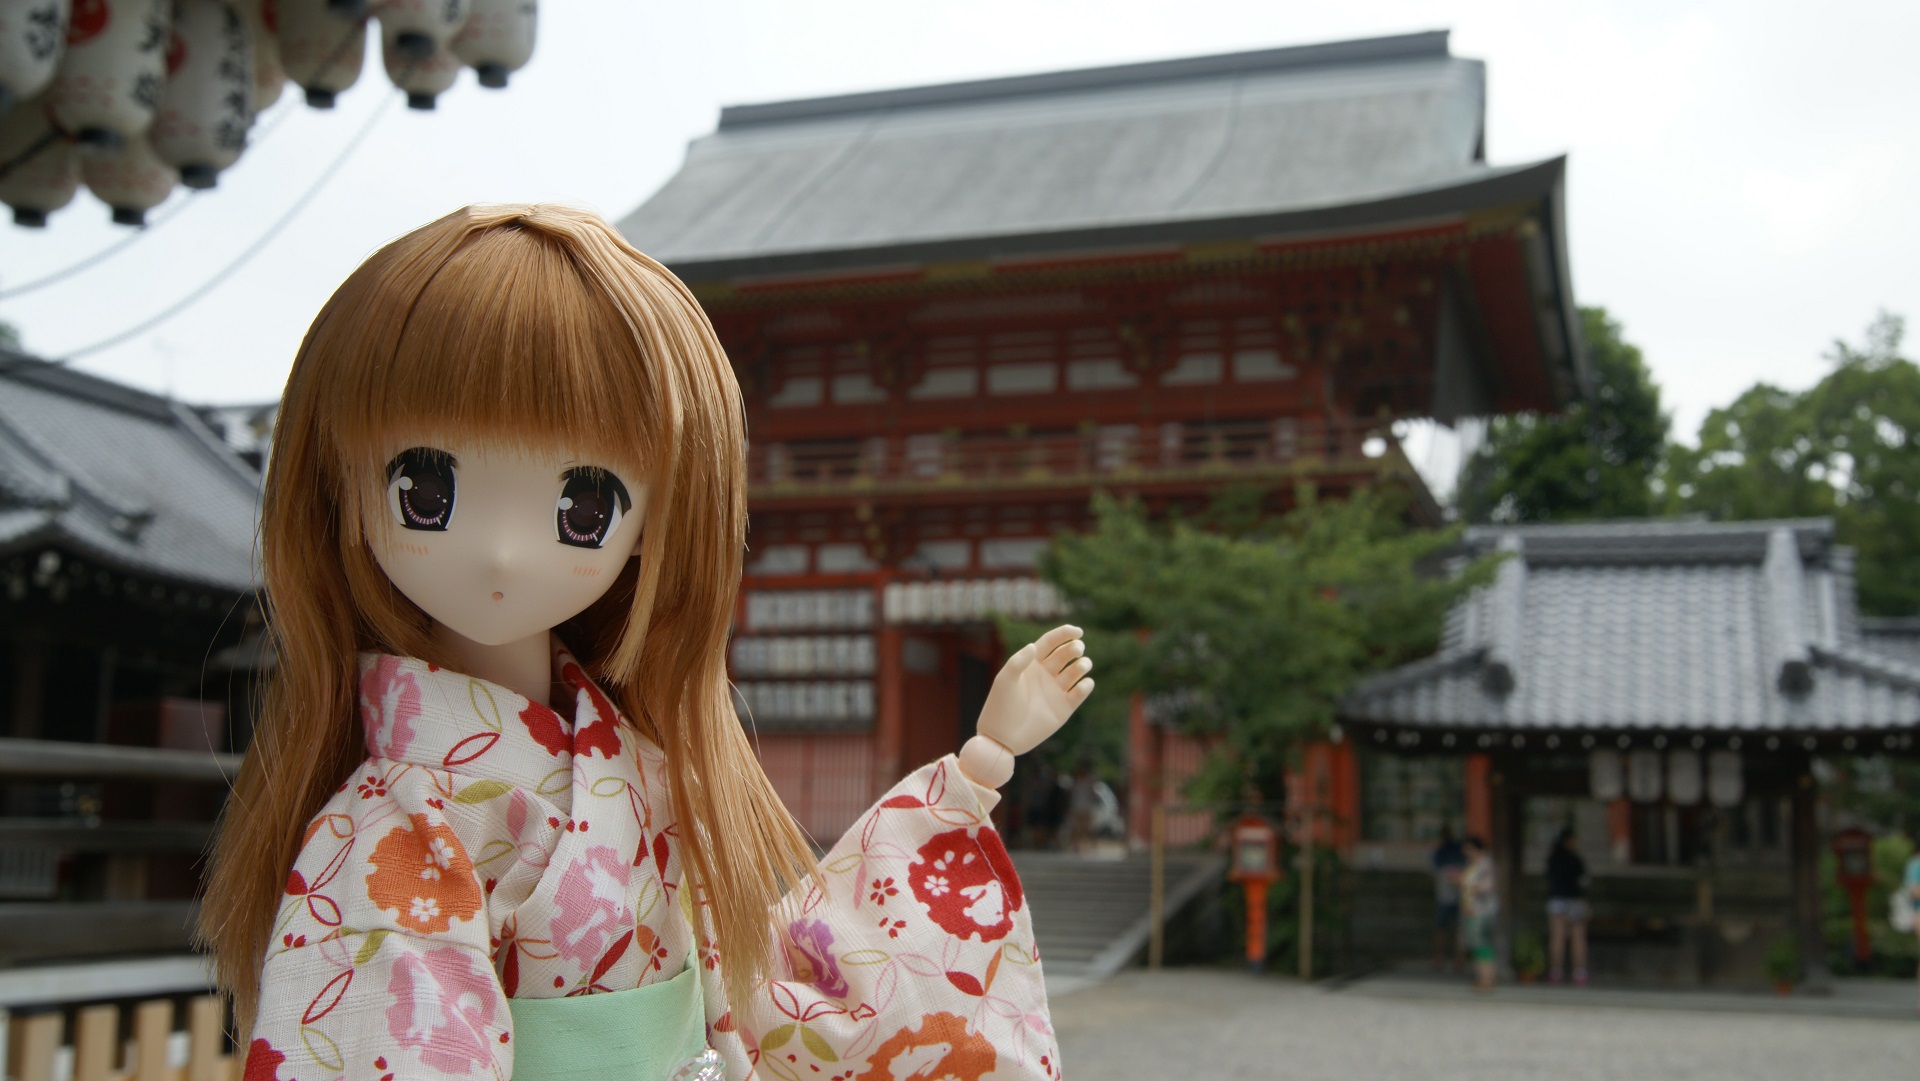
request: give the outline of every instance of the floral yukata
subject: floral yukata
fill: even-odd
[[[952,756],[923,767],[892,788],[821,861],[826,888],[789,895],[769,920],[780,935],[773,976],[746,1002],[728,1003],[720,955],[696,946],[662,751],[621,722],[611,702],[563,650],[554,663],[573,699],[571,719],[498,685],[394,656],[362,655],[359,697],[369,757],[312,821],[288,882],[267,953],[245,1080],[511,1078],[515,1047],[508,998],[551,998],[650,986],[699,965],[709,1045],[720,1053],[728,1079],[874,1081],[1052,1079],[1061,1075],[1029,916],[1011,860]]]

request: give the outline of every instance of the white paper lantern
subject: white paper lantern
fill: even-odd
[[[384,49],[409,59],[424,61],[436,53],[450,53],[451,42],[465,24],[470,8],[470,0],[382,0],[377,9]]]
[[[276,103],[284,89],[287,77],[281,58],[278,37],[278,0],[237,0],[237,8],[247,23],[252,52],[251,64],[253,77],[252,110],[256,116]]]
[[[338,94],[353,85],[361,74],[367,48],[367,21],[363,18],[344,18],[336,14],[327,0],[276,0],[279,53],[287,78],[303,88],[308,106],[325,109],[333,108]]]
[[[1700,754],[1690,749],[1675,749],[1667,755],[1667,795],[1673,803],[1683,806],[1691,806],[1700,802],[1702,795],[1702,768]]]
[[[147,132],[158,106],[165,73],[171,9],[170,0],[75,0],[66,47],[48,92],[52,121],[87,145],[110,150]]]
[[[437,97],[453,86],[462,67],[450,51],[443,48],[430,53],[425,58],[416,58],[402,52],[391,39],[383,39],[383,62],[392,83],[407,93],[408,108],[429,111],[436,109]]]
[[[0,115],[46,89],[53,79],[67,39],[70,0],[0,0]]]
[[[79,185],[79,173],[73,143],[58,137],[48,115],[44,96],[23,103],[0,118],[0,162],[21,159],[0,181],[0,201],[13,209],[14,224],[34,228],[45,227],[47,216],[70,203]]]
[[[1707,760],[1707,791],[1710,802],[1716,807],[1728,808],[1740,805],[1744,798],[1743,756],[1736,750],[1716,750],[1709,754]]]
[[[1629,798],[1637,802],[1655,802],[1661,798],[1663,787],[1663,772],[1661,755],[1655,750],[1640,749],[1630,752],[1627,758],[1627,790]]]
[[[510,73],[519,70],[530,60],[535,44],[537,5],[535,0],[473,0],[465,25],[452,41],[452,51],[461,62],[476,69],[480,86],[496,89],[507,87]]]
[[[252,118],[252,49],[245,21],[221,0],[176,0],[166,83],[163,88],[160,108],[149,136],[154,152],[179,169],[182,183],[193,189],[214,188],[219,173],[234,163],[244,149]]]
[[[91,192],[112,209],[112,221],[121,225],[144,226],[146,212],[164,202],[175,188],[179,175],[175,167],[160,158],[145,137],[127,143],[118,152],[83,155],[80,167],[82,178]]]
[[[1619,799],[1624,791],[1622,756],[1610,749],[1597,749],[1589,757],[1589,784],[1591,797],[1596,801],[1609,802]]]

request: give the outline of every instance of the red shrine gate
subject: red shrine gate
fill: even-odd
[[[730,109],[673,180],[620,227],[695,287],[742,382],[750,436],[750,550],[733,645],[733,674],[771,777],[813,835],[830,840],[906,769],[962,745],[1002,655],[990,612],[1043,620],[1060,613],[1058,598],[1035,574],[1036,557],[1056,531],[1086,527],[1094,490],[1141,497],[1152,508],[1199,507],[1228,482],[1267,485],[1277,510],[1303,481],[1333,495],[1382,481],[1406,486],[1422,521],[1441,512],[1390,437],[1392,419],[1554,407],[1573,393],[1581,371],[1560,258],[1559,160],[1507,171],[1484,167],[1469,129],[1457,131],[1457,162],[1415,194],[1287,210],[1283,192],[1239,213],[1200,218],[1135,206],[1106,228],[1068,230],[1006,220],[1037,187],[1075,193],[1104,176],[1130,125],[1158,123],[1167,102],[1215,92],[1226,109],[1233,80],[1339,97],[1362,79],[1415,130],[1436,93],[1477,93],[1478,64],[1447,55],[1444,34]],[[974,217],[931,237],[919,189],[860,177],[909,171],[942,154],[968,157],[968,176],[1019,173],[999,203],[976,198],[981,182],[947,192]],[[1160,789],[1163,738],[1135,717],[1135,821]],[[1096,146],[1091,160],[1048,168],[1045,145]],[[760,205],[784,206],[785,221],[738,224]],[[1111,113],[1094,143],[1080,143],[1090,110]],[[766,236],[802,226],[813,238],[783,247]],[[1192,760],[1195,748],[1173,741],[1167,762]],[[1005,134],[1023,124],[1041,129],[1030,145]],[[1143,154],[1162,145],[1143,128]],[[820,144],[818,163],[795,150]]]

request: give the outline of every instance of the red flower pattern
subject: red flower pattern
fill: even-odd
[[[971,830],[962,828],[939,834],[920,847],[912,866],[910,886],[929,917],[950,934],[963,939],[976,937],[984,943],[1003,939],[1014,927],[1014,914],[1023,906],[1023,890],[1012,862],[997,834],[990,830]]]

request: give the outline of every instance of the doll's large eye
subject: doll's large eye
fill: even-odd
[[[633,506],[626,486],[617,477],[603,469],[583,467],[570,470],[564,475],[562,492],[556,503],[555,521],[556,537],[562,544],[597,549],[616,531],[622,518]]]
[[[396,522],[408,530],[445,531],[450,524],[455,498],[455,460],[446,452],[424,447],[415,447],[402,452],[389,463],[387,470],[389,480],[387,494],[389,509]]]

